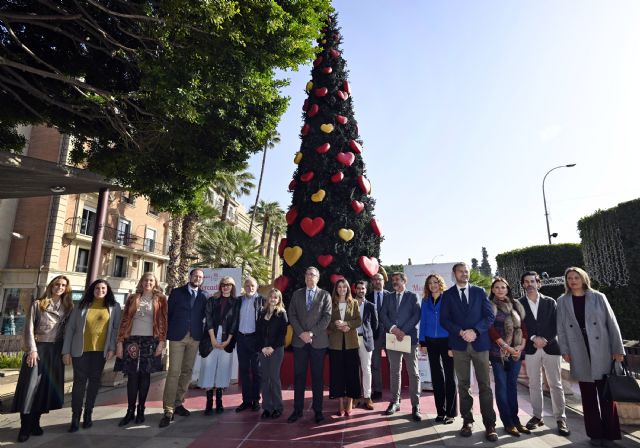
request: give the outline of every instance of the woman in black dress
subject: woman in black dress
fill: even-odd
[[[44,433],[39,423],[41,414],[63,407],[64,395],[64,367],[61,354],[64,334],[64,327],[73,307],[71,286],[67,276],[56,276],[48,285],[43,296],[33,302],[28,312],[23,335],[25,352],[12,406],[12,412],[20,412],[21,424],[18,441],[24,442],[32,435],[40,436]]]

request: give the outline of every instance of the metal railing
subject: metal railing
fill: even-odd
[[[163,250],[162,245],[156,244],[156,240],[142,237],[126,231],[122,231],[112,227],[104,226],[103,235],[104,240],[134,249],[148,252],[160,255],[167,255]],[[75,217],[66,219],[64,232],[82,234],[92,238],[95,226],[95,222],[88,222],[80,217]]]

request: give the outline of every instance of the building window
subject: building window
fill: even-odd
[[[155,215],[156,217],[159,213],[159,212],[155,206],[150,202],[149,201],[148,208],[148,214]]]
[[[116,277],[126,277],[127,271],[127,261],[126,257],[122,256],[116,256],[115,255],[113,276]]]
[[[154,266],[152,262],[144,262],[143,265],[143,271],[144,273],[151,272],[153,273],[154,271]]]
[[[2,312],[0,321],[1,323],[0,330],[3,335],[18,335],[22,334],[25,321],[26,312],[32,300],[33,294],[33,288],[26,289],[12,288],[7,288],[4,292],[4,297],[0,308]]]
[[[144,250],[149,252],[153,252],[155,249],[156,233],[156,229],[146,228],[145,233],[144,245]]]
[[[119,244],[126,245],[130,243],[130,238],[131,222],[121,217],[118,222],[117,233],[117,241]]]
[[[229,221],[235,222],[237,217],[236,214],[236,208],[231,206],[229,206],[227,210],[227,214],[226,219]]]
[[[121,195],[120,199],[122,203],[133,205],[135,200],[133,196],[130,192],[122,192]]]
[[[82,220],[81,218],[79,233],[86,235],[93,235],[95,229],[96,217],[96,211],[95,209],[84,207],[82,214]]]
[[[222,197],[216,197],[214,207],[219,211],[223,211],[224,201]]]
[[[80,248],[78,250],[76,263],[75,270],[77,272],[81,272],[86,273],[88,270],[88,266],[89,250]]]

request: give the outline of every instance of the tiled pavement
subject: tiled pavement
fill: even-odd
[[[374,411],[357,410],[348,418],[334,416],[338,404],[327,399],[325,391],[325,413],[327,420],[319,426],[312,422],[313,412],[307,411],[302,419],[291,425],[285,421],[292,408],[293,391],[284,391],[285,413],[280,419],[260,420],[260,412],[245,411],[238,414],[233,409],[241,402],[238,387],[234,385],[224,397],[225,413],[206,418],[202,412],[204,405],[204,390],[190,390],[184,406],[194,411],[190,417],[179,417],[167,428],[161,429],[157,427],[161,412],[161,399],[164,377],[157,377],[153,382],[147,405],[147,421],[142,425],[132,425],[123,430],[116,425],[124,414],[126,406],[126,388],[103,388],[94,411],[94,427],[74,434],[67,433],[70,415],[69,405],[42,418],[45,435],[32,438],[21,446],[28,447],[75,448],[128,447],[155,448],[221,448],[242,447],[276,448],[292,447],[296,448],[381,447],[396,447],[403,448],[426,446],[440,447],[503,446],[533,448],[538,447],[589,446],[581,416],[573,411],[568,411],[568,424],[573,433],[568,439],[557,435],[552,417],[546,419],[553,427],[543,427],[533,435],[516,438],[504,434],[498,421],[499,442],[491,443],[484,440],[478,407],[474,411],[477,421],[473,437],[466,439],[457,435],[461,422],[459,417],[453,425],[433,424],[434,412],[432,393],[423,393],[420,403],[425,421],[418,423],[409,420],[410,404],[408,397],[403,398],[401,412],[392,417],[382,415],[387,403],[377,403]],[[0,414],[0,447],[15,444],[20,419],[17,414]],[[519,385],[521,417],[525,422],[529,419],[530,406],[526,389]],[[626,433],[624,439],[616,444],[626,447],[640,446],[640,439],[637,432],[633,434]],[[636,428],[625,428],[630,432]]]

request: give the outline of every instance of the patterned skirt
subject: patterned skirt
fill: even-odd
[[[123,341],[123,359],[117,358],[114,368],[115,371],[122,371],[124,375],[133,374],[138,372],[145,373],[154,373],[162,370],[162,356],[155,356],[155,352],[158,345],[158,340],[152,336],[130,336]]]

